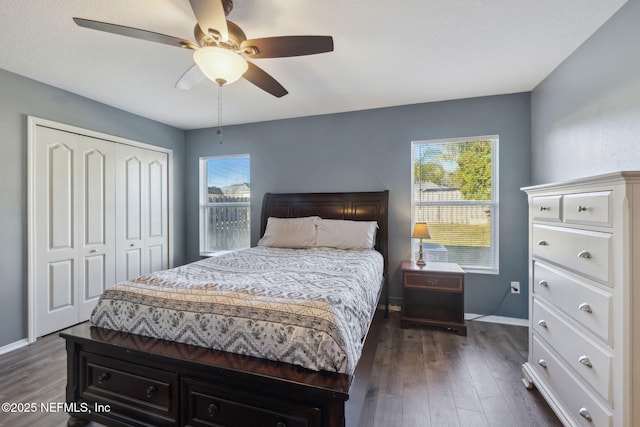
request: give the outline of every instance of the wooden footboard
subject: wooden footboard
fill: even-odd
[[[292,365],[104,329],[92,327],[85,323],[66,330],[60,334],[66,341],[68,364],[66,399],[73,411],[69,425],[77,425],[80,420],[92,420],[109,425],[200,426],[292,426],[357,427],[372,366],[382,317],[378,311],[371,326],[360,361],[354,375],[312,371]]]

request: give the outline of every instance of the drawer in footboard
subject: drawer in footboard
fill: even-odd
[[[136,419],[147,419],[155,425],[176,425],[178,409],[177,395],[178,383],[178,375],[151,368],[85,352],[80,352],[80,398],[90,402],[96,402],[110,407],[111,416]]]
[[[182,382],[183,412],[183,423],[188,426],[198,427],[231,426],[259,426],[306,427],[322,426],[321,409],[313,406],[308,406],[290,401],[277,400],[267,396],[255,394],[247,390],[209,383],[185,377]]]

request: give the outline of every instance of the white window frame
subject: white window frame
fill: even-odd
[[[248,158],[250,163],[250,154],[247,153],[243,154],[225,155],[200,157],[199,162],[199,191],[200,195],[199,200],[200,207],[199,212],[199,250],[201,256],[217,256],[231,251],[227,250],[207,251],[207,244],[208,234],[207,209],[217,205],[213,203],[209,203],[208,192],[208,172],[207,165],[209,160],[213,160],[229,158]],[[250,202],[247,202],[248,213],[249,219],[251,212]],[[250,228],[249,230],[249,242],[250,240]]]
[[[414,146],[425,144],[437,144],[456,143],[472,141],[491,141],[492,195],[492,201],[432,201],[422,202],[423,205],[427,206],[465,206],[490,205],[492,209],[491,222],[491,247],[493,252],[492,257],[494,260],[494,266],[475,266],[461,265],[467,273],[494,274],[499,274],[499,183],[498,179],[499,175],[498,171],[499,135],[485,135],[483,136],[477,136],[453,138],[430,140],[426,140],[412,141],[410,154],[411,162],[411,226],[410,235],[416,220],[415,216],[416,208],[415,191],[414,187],[415,179],[414,157],[413,159]],[[415,239],[411,239],[411,252],[413,257],[415,250]]]

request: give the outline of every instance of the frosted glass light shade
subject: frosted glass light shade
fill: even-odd
[[[215,46],[209,46],[196,49],[193,53],[194,60],[205,76],[221,85],[234,82],[240,78],[248,70],[248,64],[244,57],[239,54],[227,49]]]

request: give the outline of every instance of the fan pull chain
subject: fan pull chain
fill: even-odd
[[[217,134],[219,137],[219,144],[223,144],[222,122],[222,84],[218,84],[218,127]]]

